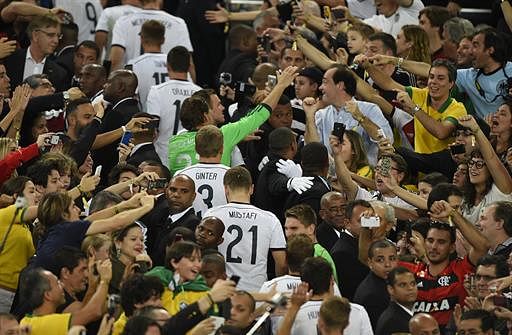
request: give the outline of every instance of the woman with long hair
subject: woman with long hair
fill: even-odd
[[[512,166],[509,166],[506,159],[508,149],[512,146],[512,101],[506,101],[498,108],[497,112],[492,115],[490,127],[491,127],[491,139],[490,141],[494,148],[497,154],[500,159],[507,167],[509,171],[512,171]]]
[[[398,57],[413,61],[422,62],[430,64],[431,60],[428,35],[420,26],[414,25],[404,25],[398,34],[396,40]]]
[[[341,144],[341,154],[345,163],[347,167],[351,172],[363,177],[370,178],[370,180],[373,176],[373,171],[369,164],[368,160],[363,144],[361,136],[355,131],[351,130],[346,130],[344,134],[342,143]]]
[[[465,218],[474,224],[478,221],[481,211],[484,207],[495,201],[512,201],[512,178],[477,123],[473,116],[469,115],[459,118],[459,124],[464,127],[471,129],[477,142],[479,149],[473,151],[467,163],[468,167],[468,181],[465,183],[464,198],[462,205],[462,213]]]

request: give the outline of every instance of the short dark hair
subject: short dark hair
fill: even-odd
[[[164,287],[159,278],[154,276],[138,274],[134,274],[127,279],[123,284],[121,288],[121,305],[127,317],[132,315],[135,309],[135,304],[141,304],[147,301],[153,297],[160,297],[164,291]]]
[[[442,37],[443,27],[445,22],[449,20],[452,16],[448,10],[444,7],[438,6],[428,6],[419,11],[418,19],[424,14],[429,20],[432,27],[439,27],[439,37]]]
[[[397,267],[390,271],[387,277],[386,281],[388,286],[394,286],[396,282],[396,277],[401,274],[408,273],[412,274],[414,277],[414,274],[408,269],[402,266],[397,266]]]
[[[61,274],[61,270],[65,268],[72,272],[79,264],[81,260],[87,260],[87,255],[79,249],[69,246],[64,246],[59,250],[54,253],[54,268],[50,269],[59,279]]]
[[[91,103],[90,99],[86,97],[76,99],[68,101],[70,102],[65,106],[66,118],[67,118],[75,112],[78,107],[79,106],[85,104],[91,104]]]
[[[455,227],[451,226],[447,223],[436,221],[431,221],[427,234],[428,236],[428,232],[433,229],[443,230],[449,232],[450,236],[450,241],[451,243],[455,243],[456,239],[456,231]]]
[[[223,184],[228,187],[232,189],[242,189],[249,190],[252,184],[252,178],[248,170],[241,166],[236,166],[228,170],[224,176],[223,180]]]
[[[393,56],[397,56],[397,47],[395,38],[391,35],[387,33],[383,32],[378,32],[369,36],[368,39],[370,41],[381,41],[383,45],[384,49],[384,51],[389,50],[391,50]]]
[[[495,207],[494,218],[496,220],[503,220],[504,224],[503,227],[508,236],[512,236],[512,203],[508,201],[498,201],[491,204],[491,205]]]
[[[443,200],[447,201],[450,196],[458,196],[462,197],[463,193],[456,185],[449,183],[441,183],[434,186],[431,191],[428,197],[427,202],[427,208],[430,208],[435,201]]]
[[[27,308],[31,311],[39,307],[43,304],[44,300],[44,294],[51,289],[49,280],[46,277],[43,272],[45,271],[43,268],[39,267],[37,268],[31,269],[26,272],[22,274],[20,282],[20,295],[21,301],[23,301],[27,304]]]
[[[173,243],[166,253],[165,260],[165,266],[174,270],[171,265],[171,261],[179,262],[183,258],[190,258],[194,253],[198,253],[199,257],[201,254],[201,250],[200,246],[193,242],[187,241],[179,241],[174,243]]]
[[[310,257],[305,260],[301,268],[301,280],[308,283],[309,287],[313,292],[313,294],[321,294],[325,293],[329,291],[332,277],[332,269],[328,262],[324,258],[320,257]]]
[[[438,59],[434,60],[431,66],[431,69],[437,67],[443,67],[447,69],[449,81],[451,82],[455,82],[457,78],[457,68],[454,64],[454,63],[449,60],[445,59]]]
[[[183,73],[187,73],[189,69],[190,65],[190,53],[185,47],[181,46],[176,46],[170,50],[167,56],[167,64],[173,71]]]
[[[311,239],[307,235],[303,234],[298,234],[289,238],[288,240],[286,252],[287,257],[287,261],[290,272],[300,272],[301,267],[304,262],[304,260],[314,255],[314,245]]]
[[[423,182],[432,186],[432,188],[437,185],[441,183],[448,183],[448,178],[444,174],[437,172],[433,172],[426,175],[419,179],[419,182]]]
[[[204,100],[206,102],[210,109],[214,107],[212,105],[211,102],[211,98],[209,98],[213,95],[216,95],[216,92],[212,89],[205,88],[207,89],[202,89],[193,93],[191,97],[195,98],[199,98]]]
[[[209,107],[206,101],[200,98],[193,97],[189,97],[183,101],[180,111],[180,120],[183,127],[189,131],[197,130],[197,128],[205,122],[205,118],[209,111]]]
[[[139,174],[138,168],[134,166],[126,163],[119,163],[113,167],[108,175],[108,184],[111,185],[117,184],[121,173],[126,172],[132,172],[136,175],[140,175]]]
[[[10,178],[3,183],[0,188],[0,194],[4,194],[12,196],[17,193],[17,196],[23,196],[23,191],[27,182],[31,181],[31,179],[25,176],[16,176],[18,177],[14,177]]]
[[[312,142],[307,144],[302,148],[301,153],[301,163],[303,171],[303,176],[314,176],[320,173],[323,169],[327,168],[329,164],[329,160],[327,147],[323,144],[319,142]]]
[[[90,40],[85,40],[81,42],[75,47],[75,51],[76,53],[79,49],[79,48],[83,46],[85,48],[94,50],[96,55],[96,59],[98,59],[100,55],[100,49],[99,47],[94,41]]]
[[[317,223],[316,213],[311,206],[305,203],[301,203],[289,208],[285,212],[285,218],[294,218],[301,222],[306,228],[312,225],[316,225]]]
[[[51,160],[47,161],[43,160],[39,160],[28,168],[27,173],[27,177],[29,177],[33,182],[36,185],[42,186],[46,188],[48,183],[48,177],[51,173],[52,170],[60,171],[57,161]]]
[[[493,28],[487,28],[476,32],[477,33],[474,35],[483,34],[484,38],[484,43],[485,49],[494,48],[494,52],[490,55],[495,61],[501,63],[505,63],[509,59],[510,55],[509,48],[506,46],[510,45],[509,41],[506,35],[500,32]]]
[[[503,256],[495,255],[485,255],[479,259],[477,263],[477,267],[480,266],[490,266],[495,265],[496,278],[498,278],[505,277],[509,275],[509,268],[507,262],[507,261]]]
[[[40,80],[44,79],[48,79],[49,80],[48,76],[45,74],[34,74],[25,78],[22,82],[22,84],[27,84],[33,89],[34,89],[38,88],[41,84]]]
[[[471,310],[464,311],[461,316],[461,321],[466,320],[477,319],[481,321],[481,329],[484,333],[485,332],[489,330],[495,330],[494,315],[489,312],[485,310],[481,309],[469,309]]]
[[[335,68],[335,70],[332,76],[332,79],[335,84],[342,82],[344,83],[345,90],[350,96],[354,96],[356,93],[356,80],[353,75],[352,72],[347,69],[343,67],[338,66],[334,66],[331,68]]]
[[[350,220],[352,217],[354,209],[357,206],[359,206],[371,209],[372,207],[370,203],[366,200],[360,199],[356,199],[358,200],[354,200],[347,203],[345,210],[345,217]]]
[[[156,173],[158,174],[160,178],[165,178],[168,183],[172,177],[168,168],[160,162],[159,161],[151,160],[146,160],[142,162],[144,163],[148,166],[157,167],[160,171]]]
[[[383,240],[381,240],[373,241],[370,245],[368,249],[368,258],[370,259],[374,257],[375,250],[378,249],[382,249],[392,247],[396,250],[396,246],[390,241],[385,239]]]

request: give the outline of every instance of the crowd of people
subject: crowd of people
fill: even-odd
[[[0,334],[115,334],[391,335],[512,334],[512,52],[512,6],[510,1],[428,0],[263,0],[259,9],[237,11],[215,0],[0,0]],[[493,26],[464,15],[473,6],[493,13]]]

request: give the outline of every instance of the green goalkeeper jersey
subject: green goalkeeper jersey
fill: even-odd
[[[223,134],[224,141],[223,154],[221,159],[221,163],[227,166],[231,166],[231,154],[235,146],[247,136],[260,127],[270,116],[271,108],[265,104],[258,104],[249,114],[238,121],[233,123],[229,123],[219,128]],[[171,137],[169,141],[169,168],[172,176],[177,171],[194,164],[198,163],[199,157],[195,149],[195,139],[196,131],[187,131]]]

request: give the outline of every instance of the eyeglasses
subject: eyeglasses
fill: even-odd
[[[344,213],[346,208],[346,205],[342,205],[344,206],[335,207],[331,207],[326,209],[328,211],[333,214],[338,213]]]
[[[36,31],[38,31],[42,32],[49,38],[54,39],[52,38],[62,39],[63,35],[60,33],[52,33],[45,31],[41,29],[37,29]]]
[[[474,166],[478,169],[482,169],[486,165],[485,161],[475,161],[471,160],[467,162],[468,167],[470,167],[470,168]]]
[[[496,279],[496,277],[485,275],[480,275],[476,274],[475,276],[475,280],[477,281],[482,280],[486,282],[488,282],[494,279]]]

